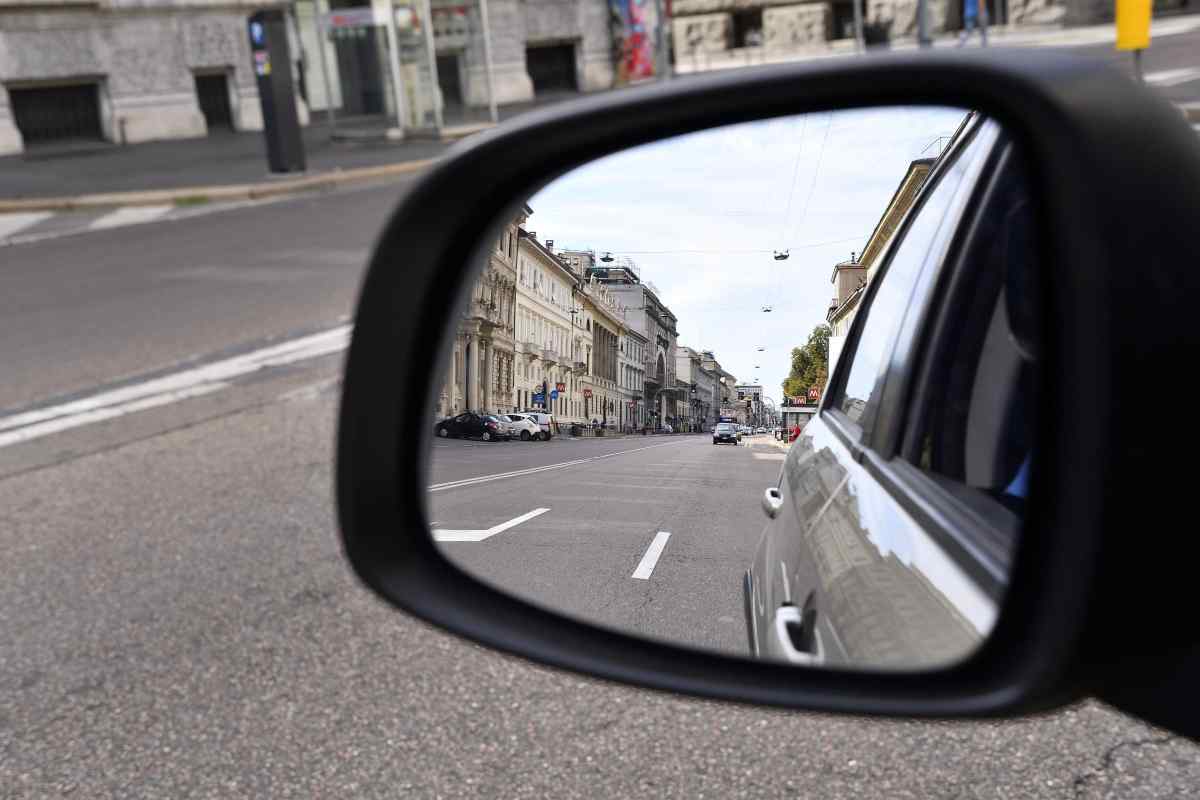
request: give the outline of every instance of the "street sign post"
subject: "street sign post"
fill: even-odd
[[[1135,74],[1139,81],[1143,80],[1141,60],[1142,51],[1150,45],[1150,27],[1152,12],[1152,0],[1116,0],[1116,27],[1117,31],[1116,50],[1133,50],[1134,56]]]

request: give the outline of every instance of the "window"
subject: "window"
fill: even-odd
[[[992,188],[964,255],[966,265],[945,306],[948,310],[937,329],[937,343],[930,355],[925,383],[929,391],[921,396],[923,422],[907,454],[918,467],[939,479],[952,492],[963,486],[988,496],[1016,513],[1023,511],[1033,439],[1034,362],[1037,356],[1035,290],[1038,267],[1028,183],[1018,167],[1006,165]]]
[[[913,300],[913,292],[923,266],[938,240],[938,233],[946,219],[957,190],[972,159],[964,152],[957,157],[930,192],[910,214],[915,214],[900,233],[902,237],[881,273],[872,278],[881,282],[865,311],[868,315],[862,324],[849,371],[834,406],[845,414],[848,419],[866,429],[874,417],[881,381],[881,371],[905,315]],[[981,137],[977,137],[967,148],[980,144]]]

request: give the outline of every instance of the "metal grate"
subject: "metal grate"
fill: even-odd
[[[37,88],[9,89],[10,101],[14,119],[27,145],[73,139],[103,140],[96,83],[87,83]]]

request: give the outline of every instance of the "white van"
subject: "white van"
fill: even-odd
[[[541,437],[543,441],[549,441],[553,435],[558,434],[558,424],[553,415],[541,410],[534,409],[521,412],[523,415],[528,417],[538,424],[541,432]]]

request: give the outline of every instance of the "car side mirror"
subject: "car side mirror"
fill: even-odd
[[[345,553],[360,578],[390,604],[457,634],[540,662],[632,684],[707,697],[821,711],[946,717],[1011,714],[1049,708],[1089,694],[1196,736],[1195,709],[1177,701],[1199,651],[1194,627],[1177,619],[1178,595],[1190,576],[1190,561],[1179,555],[1191,470],[1174,470],[1172,457],[1197,445],[1195,426],[1175,425],[1166,437],[1136,424],[1151,400],[1183,397],[1160,389],[1200,352],[1200,332],[1187,322],[1200,295],[1200,283],[1186,259],[1200,206],[1200,153],[1193,133],[1167,102],[1094,62],[1050,51],[843,58],[726,74],[616,92],[526,114],[456,146],[405,194],[378,243],[362,288],[345,375],[338,439],[337,500]],[[490,413],[547,410],[551,398],[519,399],[492,373],[478,381],[489,356],[487,335],[456,348],[454,331],[469,310],[476,277],[492,249],[508,247],[511,222],[530,213],[529,198],[580,167],[637,147],[755,121],[883,107],[958,107],[995,123],[1021,158],[1035,208],[1002,224],[1003,293],[1037,302],[1008,302],[1003,318],[1020,353],[1037,364],[1033,441],[1018,542],[1003,557],[990,612],[971,646],[900,670],[872,662],[849,670],[828,663],[819,601],[798,593],[774,619],[806,668],[641,636],[536,602],[447,551],[435,531],[496,537],[498,524],[467,530],[431,514],[438,493],[481,482],[474,474],[439,482],[431,476],[432,427],[426,425],[445,385],[462,374],[464,402],[493,401],[500,385],[505,402],[472,408]],[[887,492],[923,463],[917,441],[908,466],[896,463],[923,418],[905,417],[911,384],[891,378],[889,361],[868,377],[881,388],[880,429],[855,423],[848,393],[852,360],[843,353],[818,416],[855,465]],[[971,556],[977,541],[956,534],[982,523],[970,506],[911,503],[905,512],[944,553]],[[562,341],[513,352],[511,369],[550,364],[567,388],[607,361],[604,334],[589,328],[590,357],[577,359]],[[923,325],[898,323],[887,345],[899,353],[923,353]],[[955,296],[936,274],[911,284],[930,297]],[[797,461],[823,425],[812,421],[785,458]],[[574,459],[545,457],[535,468],[545,477]],[[1035,273],[1018,269],[1032,254],[1047,267]],[[562,260],[540,239],[541,258],[550,266]],[[947,249],[970,228],[943,229]],[[517,526],[548,515],[541,500]],[[856,320],[844,351],[867,335]],[[646,553],[670,546],[648,531]],[[471,324],[490,329],[496,304]],[[859,303],[884,290],[869,284]],[[980,170],[1004,154],[987,151]],[[792,246],[788,267],[804,261]],[[886,247],[880,264],[900,258]],[[776,300],[772,320],[788,308]],[[766,503],[757,487],[753,507]],[[547,303],[571,306],[556,294]]]

